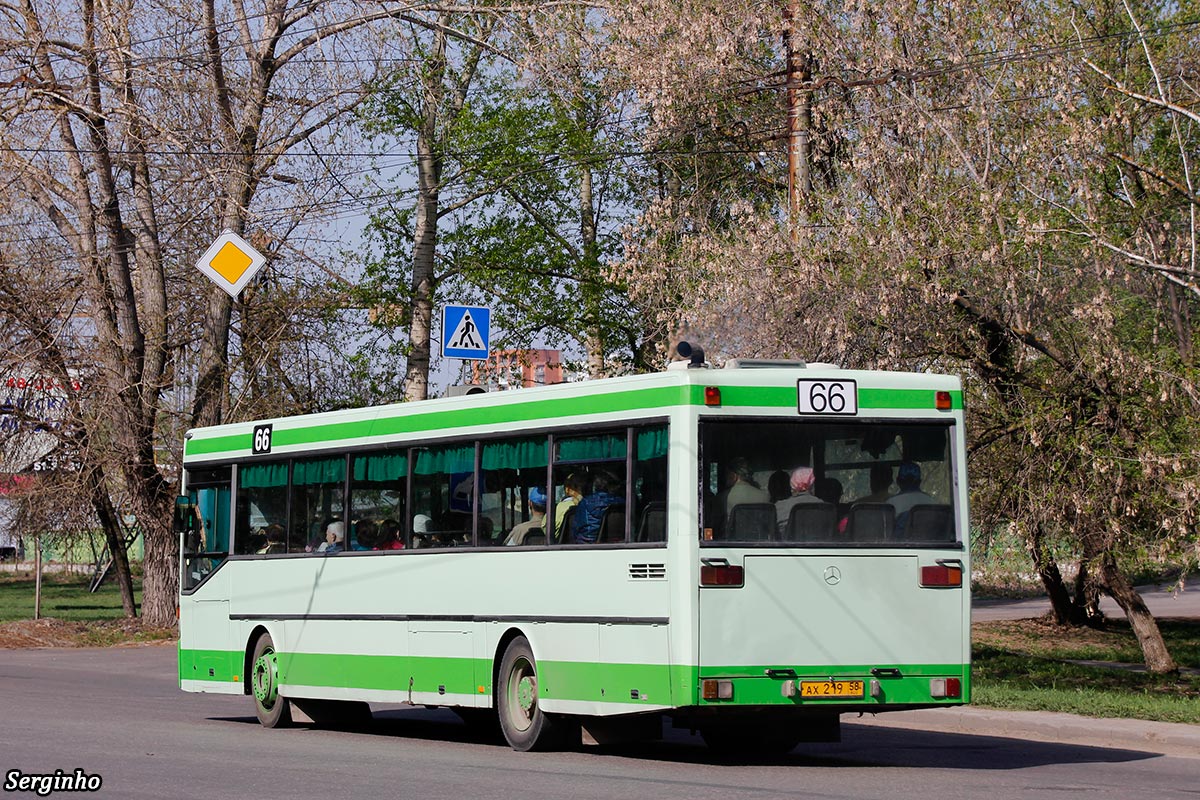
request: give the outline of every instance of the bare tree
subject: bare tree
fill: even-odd
[[[10,229],[35,238],[77,290],[81,362],[67,359],[61,369],[93,367],[95,393],[86,400],[92,413],[78,415],[97,493],[127,497],[145,538],[144,616],[154,625],[174,624],[177,580],[176,542],[169,526],[172,486],[166,470],[177,454],[183,426],[219,423],[228,409],[230,333],[237,304],[216,287],[200,287],[189,266],[222,227],[251,236],[272,253],[285,252],[287,236],[310,210],[314,185],[340,186],[330,168],[349,169],[352,162],[335,158],[356,141],[344,127],[386,58],[397,20],[438,30],[437,3],[359,2],[352,0],[205,0],[199,4],[135,0],[122,3],[17,0],[0,4],[0,154],[12,203],[5,219]],[[11,236],[7,255],[34,257]],[[45,355],[34,348],[24,354],[32,361]]]

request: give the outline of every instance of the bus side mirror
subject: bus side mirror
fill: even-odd
[[[195,519],[194,508],[189,497],[185,495],[181,495],[176,497],[174,515],[174,530],[177,535],[191,533],[195,531]]]

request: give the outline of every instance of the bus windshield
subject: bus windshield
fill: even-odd
[[[709,420],[701,424],[703,505],[700,534],[704,543],[771,543],[779,545],[945,546],[961,539],[956,529],[955,497],[949,424],[866,421],[831,422],[820,420]]]

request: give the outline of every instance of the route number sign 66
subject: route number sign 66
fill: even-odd
[[[269,453],[271,449],[272,424],[255,426],[253,433],[252,454],[262,454]]]
[[[799,379],[798,384],[798,409],[800,414],[815,415],[842,415],[851,416],[857,414],[857,399],[856,380],[847,380]]]

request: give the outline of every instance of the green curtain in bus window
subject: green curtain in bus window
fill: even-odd
[[[665,425],[653,428],[638,430],[636,440],[636,456],[640,461],[665,456],[668,451],[668,432]]]
[[[239,468],[239,488],[259,488],[282,487],[287,486],[287,463],[275,463],[273,464],[256,464],[246,465]]]
[[[342,457],[313,460],[297,460],[294,465],[292,482],[294,486],[335,483],[343,482],[345,474],[345,461]]]
[[[407,475],[407,454],[402,452],[372,455],[364,457],[358,457],[354,458],[353,477],[355,481],[385,482],[399,480]]]
[[[484,445],[481,461],[484,470],[546,467],[548,462],[548,447],[546,438],[537,438],[488,443]]]
[[[428,475],[473,472],[475,449],[473,445],[465,445],[456,447],[438,448],[418,451],[414,469],[417,474]]]
[[[557,442],[557,460],[561,462],[572,461],[607,460],[623,460],[626,455],[626,441],[625,432],[607,434],[575,439],[564,439]]]

